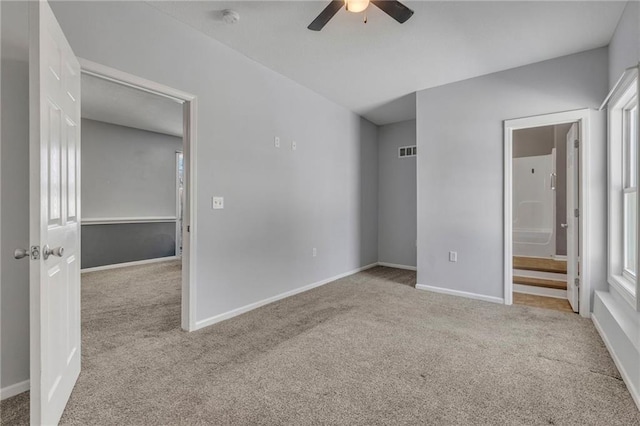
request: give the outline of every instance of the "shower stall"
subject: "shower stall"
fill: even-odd
[[[541,257],[554,257],[556,253],[556,216],[555,193],[556,177],[555,173],[556,151],[554,147],[551,154],[525,157],[513,158],[512,168],[513,176],[513,256]]]

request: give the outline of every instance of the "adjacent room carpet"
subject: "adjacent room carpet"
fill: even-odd
[[[640,425],[640,415],[592,323],[578,315],[525,306],[505,306],[415,290],[415,273],[382,267],[373,268],[190,334],[180,330],[180,265],[174,262],[84,274],[82,280],[83,370],[62,419],[62,425],[171,425],[186,424],[281,425],[340,424],[344,425],[411,424],[519,424]],[[28,424],[28,393],[2,402],[2,424]]]

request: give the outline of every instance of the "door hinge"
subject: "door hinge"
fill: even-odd
[[[576,287],[580,287],[580,280],[579,278],[575,278],[574,281],[574,283]]]
[[[190,225],[188,225],[187,228],[187,232],[190,232]]]
[[[40,258],[40,246],[35,246],[35,245],[30,247],[30,258],[33,260],[39,260]]]
[[[579,144],[579,140],[575,139],[577,140],[574,140],[574,146],[576,149],[579,148],[580,142]]]
[[[579,209],[575,209],[574,212],[574,217],[578,218],[580,217],[580,213]]]

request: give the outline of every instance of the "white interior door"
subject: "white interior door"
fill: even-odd
[[[579,287],[577,281],[579,277],[579,214],[576,214],[579,205],[578,200],[579,193],[578,189],[579,175],[579,133],[577,123],[574,123],[567,134],[566,140],[567,144],[567,209],[566,207],[567,216],[567,296],[572,308],[575,312],[579,312]]]
[[[30,352],[31,424],[55,424],[59,421],[80,372],[81,335],[80,330],[80,233],[79,225],[80,209],[79,173],[80,169],[80,66],[50,8],[45,1],[30,3],[30,246],[40,252],[30,260]]]

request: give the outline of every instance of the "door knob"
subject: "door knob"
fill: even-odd
[[[64,253],[64,248],[62,247],[51,248],[47,245],[45,245],[42,253],[45,260],[51,255],[57,256],[58,257],[62,257]]]
[[[28,249],[16,249],[14,252],[14,258],[17,259],[21,259],[26,257],[30,257],[30,253]]]
[[[561,226],[561,227],[565,229],[568,228],[568,224],[567,223],[563,223],[559,225]]]

